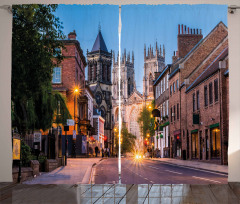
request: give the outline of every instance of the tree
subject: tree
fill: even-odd
[[[153,136],[155,132],[154,127],[155,126],[154,119],[152,116],[152,109],[154,106],[154,101],[152,101],[151,105],[149,107],[145,106],[143,108],[139,115],[138,120],[138,124],[139,122],[141,132],[144,138],[149,134],[149,136]]]
[[[133,148],[134,150],[135,144],[136,136],[128,132],[128,130],[125,124],[123,122],[121,133],[121,152],[124,153],[128,152],[132,152]],[[119,147],[119,132],[117,129],[115,132],[115,142],[116,146],[115,148],[118,153]]]
[[[62,123],[65,118],[70,115],[66,107],[65,101],[59,93],[52,93],[52,84],[51,86],[53,67],[57,64],[61,62],[62,58],[59,47],[60,48],[64,46],[60,40],[64,38],[62,30],[62,25],[58,18],[53,14],[57,8],[57,5],[36,5],[17,5],[13,6],[13,21],[12,44],[12,111],[12,126],[17,128],[20,134],[24,135],[27,130],[41,129],[45,130],[51,127],[53,122],[54,118]],[[61,113],[65,113],[61,116],[54,116],[59,107],[60,102]],[[56,60],[52,60],[54,56]]]

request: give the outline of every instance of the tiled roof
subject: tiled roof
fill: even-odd
[[[189,91],[198,85],[213,74],[219,69],[219,60],[224,59],[228,54],[228,48],[225,48],[214,60],[198,77],[196,79],[186,90],[187,93]]]

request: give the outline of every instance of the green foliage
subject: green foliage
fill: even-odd
[[[31,149],[24,141],[21,141],[21,153],[22,165],[24,166],[28,166],[31,159],[32,158]]]
[[[39,154],[38,160],[40,164],[43,164],[47,158],[46,156],[40,155]]]
[[[53,15],[57,8],[57,5],[42,5],[32,4],[30,5],[13,5],[13,21],[12,44],[12,126],[17,128],[20,134],[24,135],[28,129],[42,129],[44,131],[52,126],[53,121],[56,110],[56,99],[61,101],[61,107],[64,113],[63,117],[58,118],[58,122],[61,124],[69,113],[64,103],[64,99],[58,95],[52,94],[52,77],[53,67],[60,63],[62,59],[60,48],[64,46],[61,41],[64,37],[62,30],[62,25],[58,18]]]
[[[138,124],[139,122],[141,132],[144,138],[148,135],[146,134],[150,134],[150,136],[153,136],[155,132],[154,127],[155,129],[155,124],[154,120],[156,120],[151,116],[152,114],[152,110],[149,110],[145,105],[139,115],[138,120]],[[151,107],[154,107],[155,105],[154,99],[151,104]]]
[[[128,132],[128,130],[124,123],[123,122],[121,133],[122,142],[121,145],[121,153],[132,152],[133,149],[135,145],[136,136]],[[119,133],[117,130],[115,133],[115,143],[116,147],[115,148],[118,153],[119,145]]]

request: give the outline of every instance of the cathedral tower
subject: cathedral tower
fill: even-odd
[[[132,56],[130,56],[130,52],[126,53],[126,49],[125,49],[121,59],[121,93],[122,99],[123,99],[127,100],[136,87],[135,79],[134,66],[134,54],[132,51]],[[118,69],[119,71],[119,56],[118,54],[116,62],[115,60],[115,54],[113,51],[113,62],[112,79],[113,83],[112,88],[113,100],[117,100],[118,98],[118,86],[119,81],[118,78],[119,74]]]
[[[156,41],[155,49],[155,53],[154,50],[154,48],[150,46],[147,51],[146,49],[146,45],[144,45],[144,68],[143,87],[143,96],[147,99],[153,100],[153,80],[155,80],[155,72],[162,72],[165,66],[165,47],[160,45],[159,49]]]
[[[105,120],[104,129],[104,133],[108,138],[108,143],[112,144],[113,139],[112,134],[112,122],[111,118],[112,100],[111,91],[112,87],[111,80],[111,71],[112,57],[112,53],[108,51],[101,32],[100,27],[95,42],[90,53],[87,50],[88,70],[88,84],[94,95],[94,105],[101,111],[101,115]]]

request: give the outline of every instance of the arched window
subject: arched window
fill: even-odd
[[[129,77],[128,82],[128,95],[129,97],[132,91],[131,88],[131,79]]]
[[[149,92],[153,92],[153,77],[151,73],[150,72],[149,79]]]

